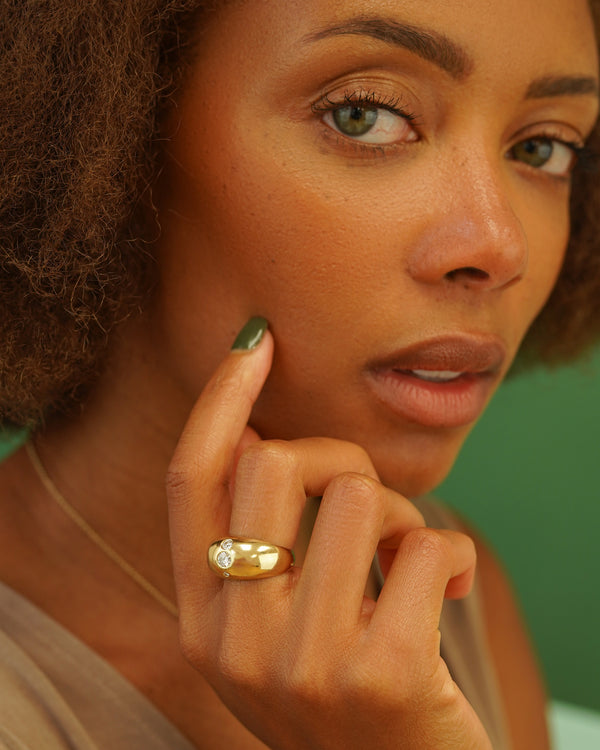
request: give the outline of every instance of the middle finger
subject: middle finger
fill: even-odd
[[[359,446],[343,441],[327,438],[305,438],[293,441],[262,441],[254,443],[245,450],[237,465],[229,534],[233,536],[248,536],[290,548],[294,546],[307,497],[322,495],[327,485],[336,475],[346,472],[358,472],[376,479],[377,475],[367,454]]]

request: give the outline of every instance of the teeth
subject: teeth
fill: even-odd
[[[421,370],[410,370],[411,374],[423,380],[434,382],[446,382],[454,380],[461,376],[463,372],[447,371]]]

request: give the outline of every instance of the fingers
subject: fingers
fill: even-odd
[[[228,528],[230,508],[229,492],[227,486],[238,445],[249,437],[247,423],[254,403],[266,379],[272,361],[273,341],[267,330],[258,345],[247,351],[232,351],[220,365],[196,402],[178,444],[167,473],[167,489],[173,562],[180,606],[189,586],[198,589],[198,556],[204,554],[217,531]]]
[[[345,473],[335,477],[325,491],[312,535],[298,590],[298,608],[311,611],[313,624],[320,613],[330,617],[333,608],[338,619],[354,626],[361,614],[365,589],[375,553],[383,533],[398,541],[410,530],[424,525],[423,518],[412,503],[365,474]]]
[[[464,597],[470,588],[474,575],[476,560],[475,548],[471,539],[465,535],[454,531],[422,528],[412,530],[407,533],[398,549],[382,590],[369,628],[374,636],[390,644],[397,642],[401,633],[403,643],[422,644],[423,633],[432,633],[437,631],[444,595],[450,582],[450,594]]]
[[[287,547],[293,547],[307,497],[321,495],[334,477],[345,472],[359,472],[376,480],[376,472],[366,452],[354,444],[327,438],[307,438],[293,441],[265,441],[254,443],[245,450],[237,464],[234,498],[229,532],[233,535],[257,537]]]

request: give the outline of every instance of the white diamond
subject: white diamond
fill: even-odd
[[[231,539],[226,539],[221,542],[221,547],[222,549],[227,551],[231,550],[231,549],[233,545],[233,540]]]
[[[225,569],[231,567],[233,560],[232,556],[226,551],[222,551],[218,553],[216,560],[217,564],[220,568]]]

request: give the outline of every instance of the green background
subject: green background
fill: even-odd
[[[512,577],[540,655],[552,697],[600,710],[600,545],[600,351],[584,365],[548,372],[539,370],[506,382],[469,438],[452,473],[436,494],[467,516],[497,550]],[[0,440],[0,456],[12,447],[6,438]]]
[[[587,363],[550,372],[539,370],[505,382],[469,438],[452,472],[436,494],[467,516],[497,550],[512,578],[535,641],[552,697],[600,710],[600,467],[600,351]]]

